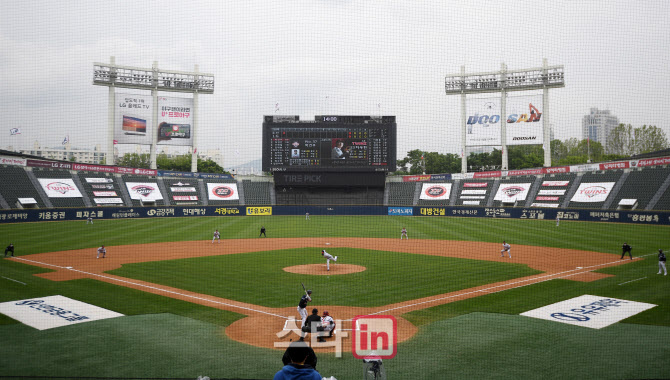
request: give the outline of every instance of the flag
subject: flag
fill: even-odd
[[[64,141],[63,139],[62,145],[67,145],[65,144],[69,143],[69,136],[65,136]]]
[[[116,140],[113,140],[113,144],[115,145],[118,144],[118,140],[114,139]]]
[[[11,128],[10,131],[10,135],[16,135],[21,134],[21,132],[19,128]]]

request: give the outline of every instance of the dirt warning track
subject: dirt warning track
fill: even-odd
[[[412,337],[417,331],[416,327],[400,316],[405,313],[482,295],[559,278],[581,281],[592,281],[608,276],[591,272],[601,268],[630,262],[610,254],[566,249],[512,245],[512,259],[500,257],[501,245],[497,243],[433,240],[412,240],[361,238],[280,238],[276,239],[247,239],[223,240],[221,244],[208,241],[172,242],[107,247],[108,253],[105,259],[96,259],[96,249],[53,252],[16,257],[16,260],[56,271],[36,275],[56,282],[82,278],[90,278],[169,297],[247,315],[226,328],[224,333],[234,340],[260,347],[273,348],[275,342],[295,340],[298,336],[291,334],[281,339],[276,334],[291,326],[287,319],[298,318],[296,307],[272,308],[201,294],[143,281],[116,276],[105,273],[127,263],[147,262],[293,248],[315,247],[315,252],[325,247],[379,250],[524,264],[545,273],[404,302],[376,307],[354,307],[319,305],[316,296],[314,306],[321,311],[328,310],[333,317],[344,322],[338,328],[342,333],[351,328],[349,320],[358,315],[382,314],[395,316],[398,321],[398,341],[402,342]],[[331,272],[326,272],[325,265],[299,265],[283,269],[295,273],[342,275],[363,271],[365,267],[343,263],[337,264],[331,263]],[[318,350],[333,351],[332,346]],[[350,344],[344,343],[343,348],[348,349]],[[345,258],[346,252],[338,254]]]

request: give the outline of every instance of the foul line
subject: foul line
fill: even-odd
[[[9,278],[2,276],[0,276],[1,277],[8,280],[16,282],[21,284],[26,285],[26,283],[20,282],[20,281]]]
[[[269,315],[279,317],[284,319],[288,319],[287,317],[263,311],[236,305],[226,303],[201,297],[191,295],[147,285],[111,277],[95,273],[87,272],[75,269],[68,269],[69,270],[92,276],[95,276],[122,283],[124,283],[155,290],[166,293],[173,294],[194,299],[227,306]],[[66,269],[68,268],[64,267],[52,264],[44,263],[22,258],[17,258],[17,259],[54,267],[61,269]]]
[[[570,273],[577,270],[577,269],[565,271],[527,279],[505,284],[498,285],[487,288],[457,294],[407,305],[400,306],[369,314],[374,315],[400,309],[413,307],[419,305],[431,303],[452,298],[456,298],[481,292],[495,293],[506,290],[514,289],[547,281],[558,278],[563,278],[590,272],[592,270],[582,270],[588,268],[592,268],[609,265],[621,262],[619,259],[617,261],[580,268],[578,273]],[[511,286],[509,285],[522,284],[518,286]],[[503,287],[506,289],[497,289]],[[541,279],[541,281],[535,281]]]
[[[646,277],[642,277],[644,278],[640,278],[633,280],[618,284],[619,285],[621,285],[636,281],[648,278]]]

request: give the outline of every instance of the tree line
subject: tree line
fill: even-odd
[[[585,139],[570,138],[562,141],[557,139],[550,141],[551,159],[552,166],[576,165],[590,162],[599,162],[623,159],[635,155],[667,149],[670,145],[663,130],[654,126],[643,126],[636,129],[630,125],[620,124],[611,131],[606,142],[606,146],[598,142]],[[460,155],[450,153],[426,152],[416,149],[408,152],[406,157],[397,161],[398,175],[410,174],[414,175],[418,174],[461,173],[461,159]],[[508,147],[508,158],[509,170],[525,169],[542,167],[544,163],[544,150],[542,145],[517,145]],[[476,153],[470,153],[467,158],[468,172],[478,171],[499,170],[502,163],[502,150],[495,148],[492,152]]]
[[[187,172],[191,172],[191,166],[192,154],[185,154],[171,158],[163,153],[156,156],[156,161],[158,169],[163,170]],[[127,153],[116,160],[116,165],[121,166],[137,168],[150,168],[150,154],[146,153]],[[198,157],[197,162],[197,168],[199,173],[217,173],[230,174],[214,161],[210,159],[204,160]]]

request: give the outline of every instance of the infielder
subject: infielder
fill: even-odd
[[[402,240],[404,236],[407,240],[408,238],[407,231],[405,227],[403,227],[401,231],[401,240]]]
[[[507,252],[509,256],[510,259],[511,257],[511,248],[510,244],[507,244],[504,240],[503,242],[503,248],[501,251],[501,257],[504,257],[505,252]]]
[[[11,257],[14,257],[14,247],[13,243],[9,243],[11,244],[7,246],[4,252],[4,257],[7,257],[7,253],[9,252],[11,253]]]
[[[306,309],[307,303],[311,301],[311,297],[310,296],[312,292],[311,290],[307,290],[305,294],[302,296],[298,306],[297,309],[299,313],[301,320],[301,329],[305,324],[305,322],[307,318],[307,313]]]
[[[101,254],[103,259],[104,257],[105,259],[106,251],[105,246],[103,245],[97,249],[97,252],[96,259],[100,257]]]
[[[666,259],[666,257],[662,250],[663,249],[659,249],[658,257],[659,261],[659,272],[656,274],[661,274],[661,271],[663,271],[665,276],[667,276]]]
[[[88,217],[87,220],[87,224],[86,222],[87,226],[89,223],[92,224],[93,224],[93,220],[92,217]]]
[[[215,240],[218,240],[218,243],[220,243],[220,234],[218,230],[219,229],[215,230],[214,234],[213,235],[212,243],[214,243]]]
[[[624,259],[626,253],[628,253],[631,260],[633,259],[632,256],[632,247],[625,242],[624,243],[622,246],[622,254],[620,259]]]
[[[338,257],[336,256],[334,257],[328,253],[324,250],[323,249],[321,253],[327,261],[327,269],[329,272],[330,268],[329,264],[331,260],[335,262],[336,262]]]

